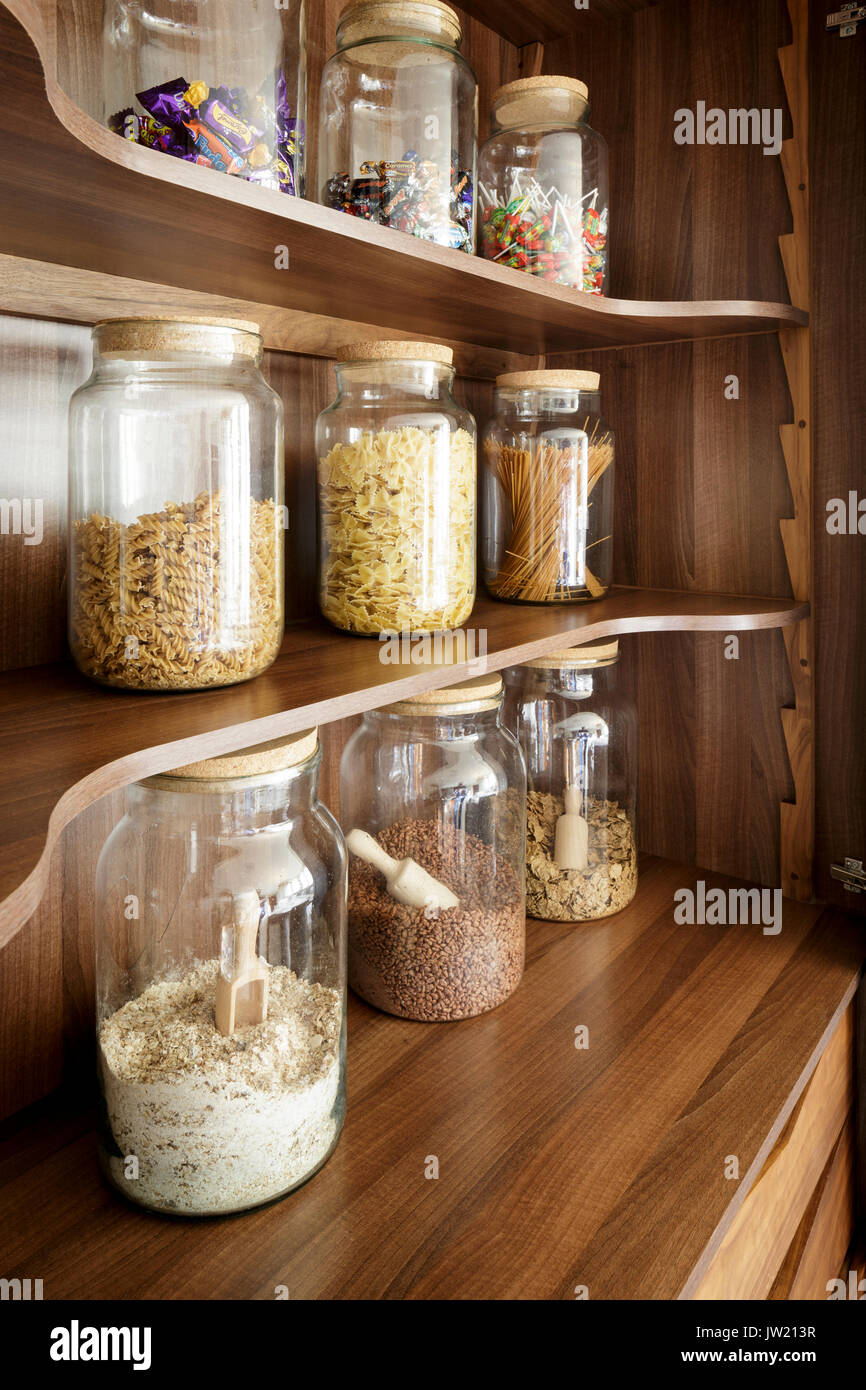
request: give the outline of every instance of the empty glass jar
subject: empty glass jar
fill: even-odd
[[[633,701],[617,686],[618,641],[611,641],[555,652],[505,671],[506,695],[505,724],[517,735],[525,758],[528,778],[526,862],[527,913],[532,917],[550,920],[577,921],[604,917],[622,910],[633,898],[638,880],[635,830],[637,771],[637,716]]]
[[[319,416],[316,433],[318,464],[320,606],[324,616],[341,629],[360,634],[428,633],[458,627],[471,613],[475,592],[475,519],[476,463],[475,423],[470,413],[457,405],[452,394],[452,350],[434,344],[371,341],[342,349],[337,367],[338,399]]]
[[[501,724],[502,680],[494,674],[423,694],[368,714],[345,747],[341,765],[341,816],[349,850],[349,981],[354,990],[378,1009],[408,1018],[431,1021],[463,1018],[490,1010],[504,1001],[518,985],[523,970],[525,934],[524,889],[525,770],[517,741]]]
[[[304,0],[105,0],[103,11],[103,109],[98,115],[113,131],[136,143],[282,192],[304,195],[305,95],[306,74]]]
[[[98,1050],[103,1102],[101,1156],[106,1175],[129,1199],[152,1209],[186,1215],[210,1215],[239,1211],[283,1195],[305,1181],[327,1158],[337,1142],[345,1109],[345,849],[338,825],[316,796],[320,755],[315,730],[151,777],[128,788],[126,813],[107,840],[100,855],[96,885]]]
[[[480,150],[478,167],[482,255],[487,259],[579,290],[602,295],[606,284],[608,252],[608,158],[605,140],[585,123],[588,92],[584,83],[568,77],[544,76],[516,80],[494,93],[491,125],[493,134]]]
[[[439,0],[355,0],[344,9],[337,28],[337,52],[324,67],[320,92],[318,176],[320,202],[348,213],[471,254],[474,250],[474,196],[477,123],[477,83],[472,69],[459,52],[463,32],[457,13]]]
[[[256,676],[274,660],[283,633],[284,471],[282,402],[261,375],[262,343],[256,324],[211,320],[129,319],[98,324],[93,331],[94,361],[92,377],[72,396],[70,411],[69,553],[69,642],[82,673],[109,685],[148,690],[192,689],[231,684]]]
[[[506,374],[497,378],[494,416],[484,432],[482,487],[483,512],[482,563],[485,582],[494,598],[517,602],[552,603],[588,601],[603,596],[611,583],[613,556],[614,435],[600,416],[599,375],[582,371],[539,371]]]

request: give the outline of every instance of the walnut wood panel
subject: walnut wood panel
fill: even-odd
[[[865,946],[862,931],[838,914],[787,901],[782,934],[768,939],[757,927],[681,927],[672,922],[673,893],[694,879],[679,866],[644,858],[639,898],[613,921],[581,925],[529,923],[527,976],[510,1001],[488,1016],[452,1025],[422,1025],[390,1018],[351,998],[349,1016],[349,1109],[345,1132],[333,1157],[316,1178],[286,1201],[227,1222],[168,1221],[133,1209],[101,1185],[91,1137],[74,1117],[22,1116],[7,1126],[0,1152],[0,1209],[8,1277],[41,1275],[46,1298],[273,1298],[275,1284],[287,1284],[292,1298],[574,1298],[578,1284],[596,1298],[676,1298],[696,1273],[715,1234],[736,1215],[850,1003]],[[723,1180],[724,1154],[740,1154],[740,1184]],[[425,1181],[424,1164],[431,1153],[440,1159],[439,1180]],[[589,1049],[574,1049],[576,1025],[589,1027]]]
[[[849,1114],[767,1298],[775,1300],[827,1299],[829,1281],[837,1276],[847,1251],[854,1222],[854,1136],[853,1113]]]
[[[817,319],[811,335],[813,390],[815,597],[816,660],[815,673],[817,793],[816,893],[853,911],[866,911],[866,898],[850,895],[830,875],[830,866],[849,856],[866,860],[866,650],[866,536],[827,534],[827,502],[866,496],[864,445],[866,385],[866,252],[862,191],[866,184],[866,126],[862,120],[866,95],[866,46],[862,27],[853,40],[824,34],[824,7],[812,6],[810,55],[812,164],[812,301]],[[863,1132],[862,1165],[866,1183],[866,1136]]]
[[[582,295],[444,248],[164,156],[117,138],[72,104],[56,83],[51,44],[36,0],[12,0],[0,9],[0,152],[7,195],[0,220],[0,252],[315,313],[344,314],[353,319],[528,353],[597,345],[714,336],[725,333],[766,331],[805,320],[800,310],[751,300],[677,304],[625,303]],[[33,43],[12,12],[30,24],[44,56],[45,74]],[[274,269],[275,247],[289,248],[290,269]],[[177,236],[177,229],[195,227],[195,236]]]
[[[70,666],[42,667],[10,673],[0,679],[0,845],[0,946],[17,931],[38,902],[45,880],[50,849],[64,825],[92,801],[140,776],[352,714],[473,673],[473,663],[447,652],[438,664],[401,666],[382,664],[378,642],[335,632],[319,619],[291,626],[276,663],[257,680],[229,689],[164,696],[105,690],[83,679]],[[591,606],[544,610],[506,605],[480,598],[467,627],[485,634],[487,669],[499,669],[573,641],[635,631],[761,629],[796,621],[803,609],[787,601],[619,589]]]
[[[853,1042],[853,1003],[845,1013],[758,1178],[748,1194],[692,1296],[702,1300],[741,1298],[763,1299],[768,1296],[807,1207],[851,1111],[854,1089]],[[842,1220],[833,1234],[839,1240],[838,1259],[847,1247],[853,1231],[853,1213],[849,1210],[847,1220]],[[836,1260],[831,1258],[825,1262],[826,1278],[832,1277]]]
[[[639,10],[656,3],[656,0],[582,0],[581,7],[572,0],[521,0],[517,3],[508,3],[504,0],[471,0],[462,7],[483,23],[518,45],[553,39],[573,31],[580,40],[597,20],[623,21]]]

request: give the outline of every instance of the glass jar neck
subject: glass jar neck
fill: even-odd
[[[452,388],[454,376],[454,367],[430,361],[413,361],[402,360],[391,362],[340,363],[335,366],[339,393],[342,400],[354,400],[360,403],[385,401],[397,398],[409,398],[431,402],[440,401],[453,404]]]
[[[231,371],[233,376],[253,376],[259,373],[263,358],[261,350],[255,358],[237,353],[193,353],[185,351],[171,351],[147,352],[131,351],[102,353],[94,345],[93,360],[93,373],[103,377],[120,377],[156,375],[168,371],[173,375],[200,376],[204,373]]]
[[[363,717],[365,726],[378,736],[389,732],[393,737],[398,735],[407,739],[424,739],[432,741],[445,741],[476,736],[490,732],[501,726],[502,699],[495,707],[478,710],[446,710],[436,715],[393,712],[386,708],[367,712]]]
[[[542,681],[543,687],[547,694],[565,693],[578,698],[587,699],[600,691],[609,690],[613,677],[612,673],[617,663],[613,661],[603,666],[593,667],[569,667],[565,666],[537,672]]]
[[[361,44],[391,42],[396,39],[436,45],[457,53],[462,41],[462,33],[457,17],[419,0],[379,0],[379,3],[361,6],[344,15],[337,25],[337,53]]]
[[[552,415],[598,415],[601,409],[601,391],[577,390],[566,390],[560,387],[542,388],[534,387],[521,390],[499,388],[496,393],[497,406],[526,419]]]
[[[242,826],[247,829],[255,829],[257,824],[267,824],[313,808],[316,802],[321,753],[318,749],[310,758],[293,768],[254,777],[209,780],[166,776],[158,776],[131,785],[127,790],[127,807],[130,815],[143,814],[156,820],[190,825],[217,822],[226,828]]]

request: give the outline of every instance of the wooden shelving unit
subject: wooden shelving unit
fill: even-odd
[[[759,926],[686,928],[672,922],[672,894],[697,880],[728,889],[742,881],[645,855],[636,901],[614,919],[580,926],[529,923],[526,981],[496,1013],[452,1026],[406,1024],[350,1000],[349,1120],[339,1149],[319,1177],[290,1201],[225,1223],[167,1222],[127,1207],[99,1182],[89,1121],[49,1104],[0,1132],[0,1216],[17,1261],[3,1276],[41,1272],[47,1297],[271,1298],[278,1283],[297,1297],[566,1297],[584,1283],[591,1298],[821,1297],[822,1250],[837,1260],[852,1219],[854,997],[866,948],[863,934],[838,912],[812,904],[815,831],[814,465],[809,316],[808,4],[789,0],[790,44],[766,4],[736,17],[743,48],[719,82],[732,101],[739,77],[778,52],[791,123],[775,191],[764,159],[739,164],[716,238],[719,173],[691,190],[691,168],[659,153],[664,124],[652,91],[671,63],[671,91],[691,94],[700,45],[693,36],[670,52],[671,20],[644,0],[595,0],[578,38],[573,0],[466,0],[486,88],[549,62],[588,79],[629,72],[634,85],[607,108],[627,215],[615,255],[641,261],[631,298],[595,299],[121,142],[83,109],[97,80],[96,0],[0,0],[0,313],[77,325],[125,313],[224,313],[260,321],[278,389],[296,403],[286,467],[297,497],[314,488],[308,433],[337,347],[360,337],[428,337],[452,344],[471,408],[483,415],[496,373],[525,366],[590,364],[578,355],[601,351],[631,430],[618,484],[630,501],[617,523],[628,583],[589,607],[546,609],[479,601],[466,629],[485,633],[487,669],[500,669],[570,642],[641,633],[657,662],[634,655],[630,676],[655,715],[647,752],[653,835],[700,811],[704,841],[741,840],[737,873],[768,884],[778,863],[786,897],[783,933],[765,938]],[[258,680],[227,690],[165,696],[101,690],[61,661],[0,674],[0,1039],[27,1074],[15,1096],[44,1095],[60,1082],[60,1053],[92,1032],[91,873],[111,796],[136,778],[315,724],[332,726],[335,747],[345,718],[478,670],[457,654],[427,666],[384,665],[376,641],[345,637],[315,618],[291,623],[277,663]],[[725,671],[704,635],[771,630],[757,672]],[[705,411],[735,370],[760,398],[759,411]],[[768,187],[780,230],[784,278],[755,233]],[[720,269],[761,298],[719,299]],[[56,848],[64,828],[82,857],[67,854],[58,884]],[[298,532],[298,574],[312,563],[304,516]],[[661,400],[664,424],[651,444],[642,422]],[[730,430],[734,443],[720,465],[707,441]],[[696,592],[700,586],[774,592],[775,598]],[[445,1180],[424,1183],[423,1161],[437,1152]],[[736,737],[723,742],[725,700],[735,703]],[[326,26],[320,12],[311,50],[320,66]],[[591,1028],[589,1052],[573,1048],[576,1024]],[[734,217],[750,222],[747,244],[730,235]],[[728,1181],[723,1156],[734,1152],[742,1177]],[[763,405],[783,452],[755,418]],[[690,390],[694,419],[676,415]]]
[[[100,689],[68,666],[27,669],[0,677],[0,861],[0,948],[10,939],[34,911],[44,886],[51,848],[66,823],[98,798],[142,776],[315,725],[340,719],[484,669],[450,656],[440,666],[384,665],[378,641],[341,635],[319,619],[291,626],[275,665],[259,679],[227,690],[163,696]],[[587,607],[543,609],[479,600],[466,627],[475,633],[475,646],[455,650],[479,652],[479,634],[486,644],[485,669],[500,669],[570,642],[638,631],[728,631],[779,627],[799,621],[806,609],[790,601],[624,589]]]

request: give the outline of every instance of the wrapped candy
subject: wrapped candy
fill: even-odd
[[[360,165],[360,177],[353,180],[345,170],[334,174],[325,184],[325,200],[328,206],[436,243],[471,253],[474,198],[471,173],[458,167],[456,152],[452,157],[447,181],[434,161],[421,159],[416,151],[408,150],[400,160],[367,160]]]

